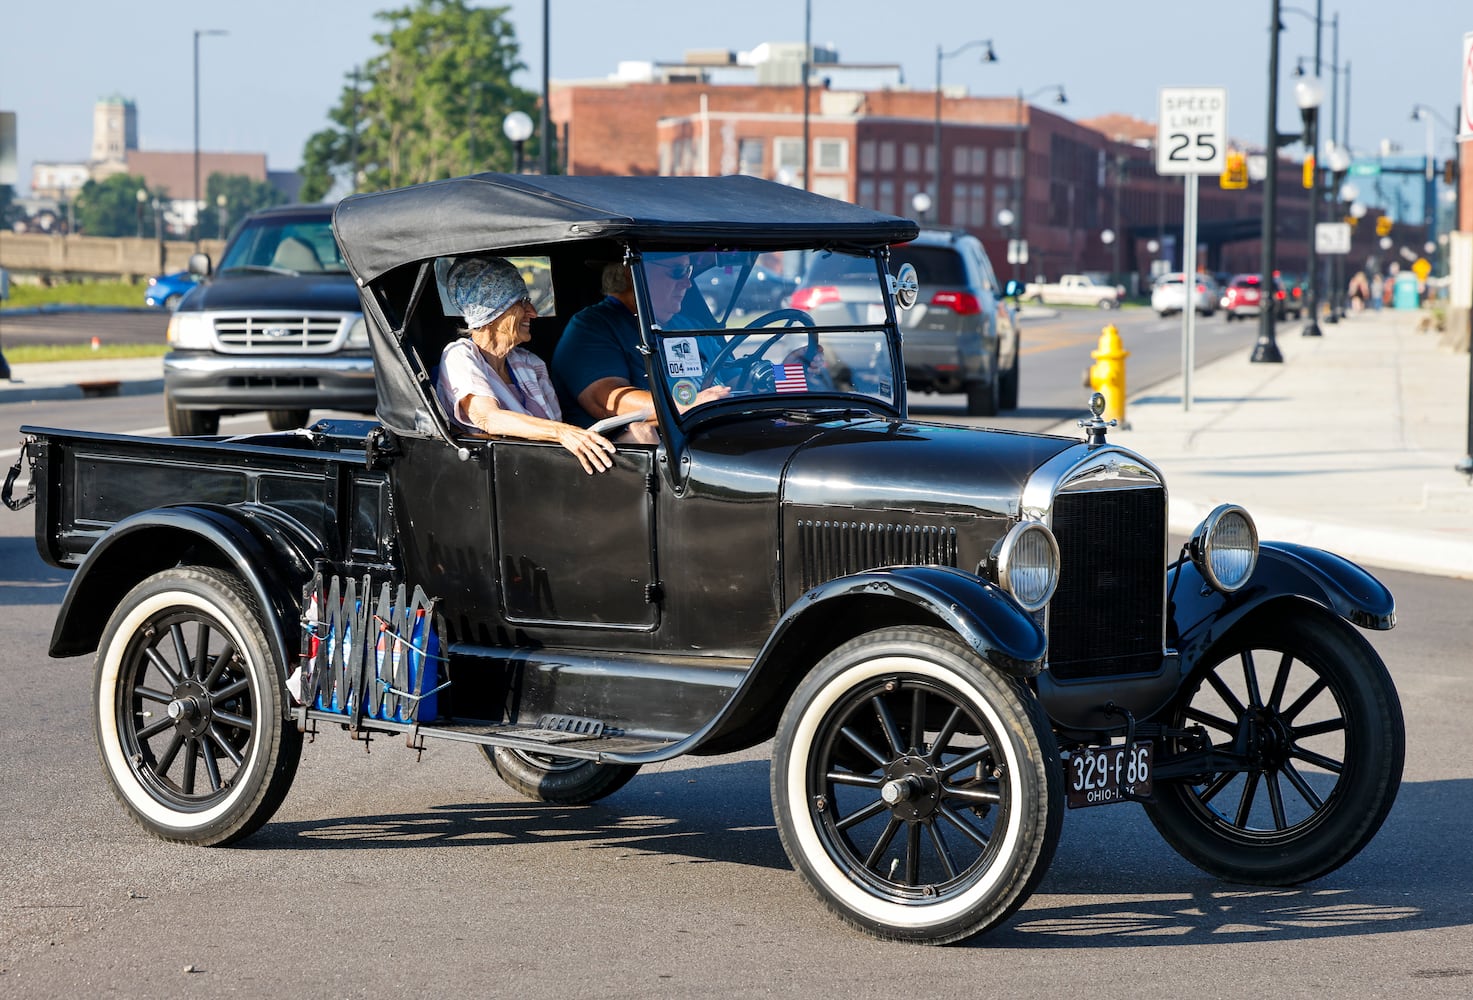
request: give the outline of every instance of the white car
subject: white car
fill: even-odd
[[[1182,311],[1187,300],[1185,276],[1181,271],[1162,275],[1153,286],[1150,305],[1162,317]],[[1220,292],[1211,276],[1198,273],[1191,299],[1199,315],[1210,316],[1215,312],[1219,304]]]

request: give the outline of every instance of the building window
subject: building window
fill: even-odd
[[[894,182],[890,180],[881,180],[879,187],[879,199],[876,208],[880,212],[888,214],[895,214],[895,195]]]
[[[969,185],[963,183],[958,183],[954,185],[950,219],[950,225],[964,225],[966,221]]]
[[[993,203],[996,211],[1000,211],[1003,207],[1010,207],[1014,214],[1016,226],[1017,207],[1012,204],[1012,197],[1011,188],[1004,184],[998,184],[993,186]]]
[[[760,177],[764,175],[763,169],[764,153],[764,143],[762,139],[752,138],[744,138],[739,141],[738,164],[738,172],[743,175]]]
[[[845,201],[849,201],[849,189],[847,176],[829,176],[827,177],[815,177],[811,186],[813,193],[827,197]]]
[[[817,170],[832,172],[846,171],[848,167],[848,140],[840,138],[820,138],[815,141],[814,156]]]
[[[984,177],[987,173],[987,149],[982,147],[975,147],[971,149],[972,173]]]
[[[859,169],[863,172],[874,172],[876,163],[876,152],[874,140],[867,140],[860,143],[859,148]]]
[[[858,186],[858,196],[857,203],[863,207],[872,208],[878,208],[875,201],[876,195],[876,188],[874,180],[870,179],[860,180]]]
[[[896,151],[894,141],[883,141],[880,145],[880,157],[879,168],[880,172],[894,172],[896,165]]]
[[[903,169],[908,172],[916,172],[921,169],[920,156],[920,150],[918,145],[914,143],[905,143],[903,150]]]
[[[972,184],[970,188],[971,199],[969,224],[975,228],[984,227],[987,223],[986,188],[985,184]]]
[[[999,177],[1009,177],[1016,176],[1010,166],[1013,150],[1006,148],[995,148],[993,152],[993,175]]]
[[[969,155],[969,151],[963,147],[958,147],[954,149],[953,164],[953,172],[958,175],[964,175],[970,173],[970,165],[971,159]]]
[[[799,137],[780,137],[773,140],[774,171],[780,177],[785,175],[801,183],[803,171],[803,140]]]

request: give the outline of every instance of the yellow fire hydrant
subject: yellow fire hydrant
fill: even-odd
[[[1126,416],[1126,368],[1125,361],[1130,352],[1124,350],[1117,328],[1112,324],[1104,327],[1096,349],[1090,354],[1095,363],[1089,368],[1089,387],[1105,396],[1106,404],[1102,417],[1106,420],[1115,419],[1122,428],[1127,427]]]

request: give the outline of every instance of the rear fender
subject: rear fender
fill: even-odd
[[[829,652],[852,637],[879,628],[904,625],[930,625],[952,631],[991,665],[1011,676],[1029,679],[1043,668],[1047,640],[1039,625],[995,584],[963,571],[947,567],[901,567],[869,571],[828,581],[808,591],[785,612],[741,685],[696,752],[722,753],[756,744],[772,736],[783,706],[804,675]]]
[[[1257,565],[1247,585],[1233,594],[1222,594],[1208,586],[1189,560],[1184,560],[1175,570],[1171,581],[1171,609],[1174,640],[1187,669],[1233,626],[1262,605],[1286,598],[1307,600],[1360,627],[1375,630],[1389,630],[1396,622],[1394,597],[1380,581],[1357,564],[1325,550],[1284,542],[1262,542]]]
[[[303,552],[282,524],[230,507],[199,505],[150,509],[118,522],[93,547],[75,573],[61,605],[50,642],[49,655],[60,657],[86,654],[97,649],[106,622],[128,591],[147,576],[182,564],[207,565],[229,570],[245,582],[262,611],[267,640],[280,672],[284,671],[299,645],[295,633],[288,637],[285,624],[298,621],[302,586],[310,576],[312,553]]]

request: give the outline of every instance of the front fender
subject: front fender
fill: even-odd
[[[1387,631],[1396,622],[1394,597],[1379,580],[1355,563],[1327,551],[1291,543],[1267,542],[1261,544],[1257,566],[1247,585],[1233,594],[1223,594],[1209,587],[1188,559],[1178,565],[1169,582],[1172,596],[1171,609],[1174,642],[1188,667],[1231,627],[1261,605],[1284,598],[1306,599],[1363,628]]]
[[[949,629],[995,668],[1018,678],[1035,677],[1043,667],[1047,648],[1046,636],[1036,622],[995,584],[955,568],[910,566],[875,570],[831,580],[809,590],[785,611],[740,687],[701,740],[697,753],[718,753],[753,745],[771,736],[785,702],[807,671],[839,644],[863,632],[894,625],[930,625]]]
[[[95,544],[73,576],[58,614],[48,652],[56,657],[86,654],[96,649],[108,618],[131,588],[150,575],[181,564],[209,565],[229,570],[243,580],[262,610],[267,640],[279,669],[283,671],[296,647],[295,636],[289,642],[282,623],[297,620],[302,582],[310,575],[311,558],[274,526],[235,508],[211,505],[183,506],[150,509],[118,522]]]

